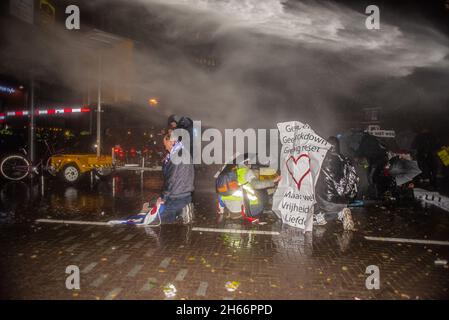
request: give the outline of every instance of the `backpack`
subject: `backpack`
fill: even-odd
[[[237,175],[235,169],[231,167],[232,168],[225,168],[218,176],[216,180],[216,192],[220,195],[225,196],[229,196],[233,194],[234,192],[240,188],[238,182]]]

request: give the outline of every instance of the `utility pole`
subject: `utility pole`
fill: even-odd
[[[97,140],[96,138],[97,144],[97,157],[99,157],[101,153],[101,101],[101,96],[102,76],[102,60],[101,53],[99,53],[98,68],[98,85],[97,106]]]
[[[89,108],[91,107],[91,103],[90,80],[90,73],[88,69],[87,74],[87,107]],[[93,123],[93,112],[89,112],[89,133],[92,137],[93,133],[93,127],[92,129]]]
[[[35,126],[35,92],[34,75],[31,76],[30,91],[30,113],[29,134],[29,155],[31,162],[34,162],[35,158]]]

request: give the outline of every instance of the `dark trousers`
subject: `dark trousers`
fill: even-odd
[[[175,222],[177,218],[181,213],[183,208],[192,202],[192,197],[193,196],[189,195],[181,198],[171,198],[169,197],[161,207],[160,210],[160,214],[162,222],[163,223],[171,223]]]
[[[417,159],[418,165],[420,169],[422,172],[422,177],[425,179],[429,179],[430,183],[431,186],[435,187],[436,185],[436,168],[437,168],[436,164],[436,160],[432,153],[418,153],[417,155]]]
[[[369,164],[368,173],[369,193],[370,197],[374,198],[378,198],[384,190],[383,184],[385,183],[383,175],[384,168],[387,163],[388,159],[386,158],[379,158],[375,159],[368,159]]]

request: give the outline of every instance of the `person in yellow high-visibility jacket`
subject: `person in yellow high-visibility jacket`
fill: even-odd
[[[271,188],[280,180],[280,176],[270,180],[268,179],[263,181],[258,179],[253,171],[244,163],[236,166],[235,171],[236,169],[237,180],[240,188],[232,194],[227,196],[219,195],[218,198],[217,213],[220,219],[224,216],[225,208],[232,214],[239,214],[246,220],[252,222],[258,222],[258,215],[263,212],[263,202],[256,190]]]

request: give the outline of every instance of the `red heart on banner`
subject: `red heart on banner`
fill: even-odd
[[[296,159],[292,156],[290,156],[286,161],[286,167],[290,175],[296,184],[298,188],[299,191],[303,180],[310,172],[310,159],[309,155],[305,154],[300,154]],[[299,161],[303,158],[307,158],[307,167],[303,167],[303,168],[299,167],[299,178],[297,181],[293,172],[295,170],[291,170],[289,166],[289,163],[293,162],[295,167],[299,166]],[[303,172],[302,174],[300,173]]]

